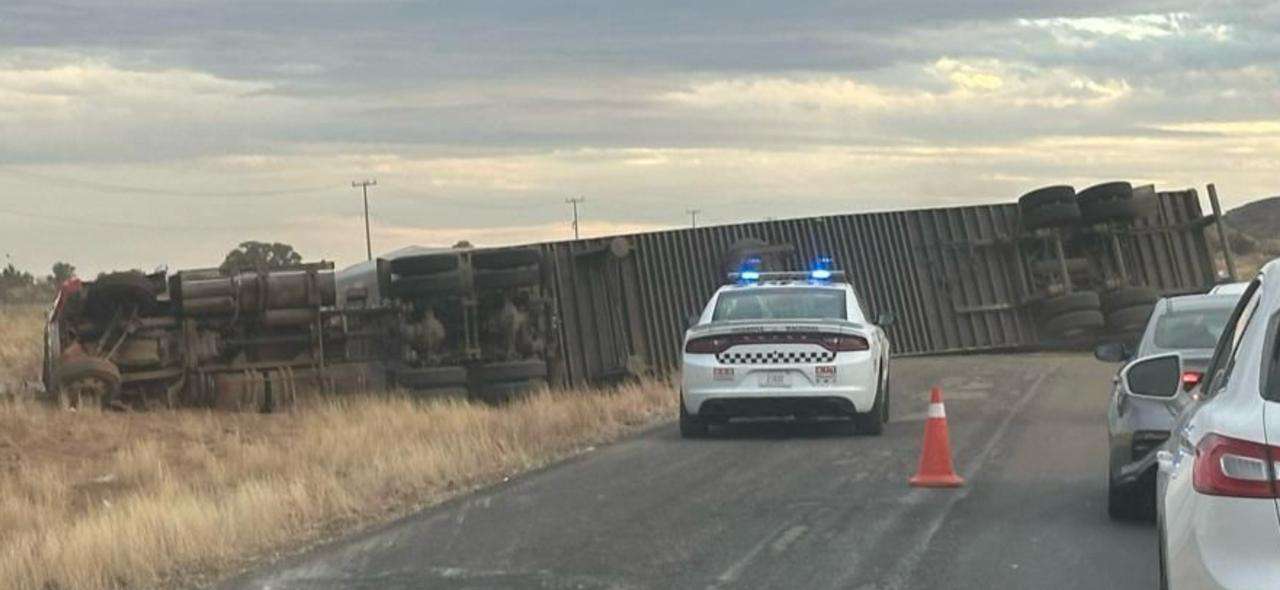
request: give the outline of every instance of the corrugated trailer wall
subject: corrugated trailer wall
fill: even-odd
[[[683,334],[691,314],[699,310],[724,279],[721,262],[732,243],[749,238],[795,246],[787,261],[795,269],[820,256],[829,256],[846,272],[870,312],[893,311],[899,319],[888,330],[897,355],[1035,347],[1039,340],[1023,302],[1029,281],[1022,266],[1016,204],[1004,204],[804,218],[646,233],[617,237],[542,244],[550,260],[551,294],[559,319],[557,347],[561,356],[552,376],[559,383],[580,384],[650,370],[666,375],[678,369]],[[1138,224],[1134,233],[1121,239],[1120,246],[1134,284],[1149,284],[1170,292],[1201,290],[1214,279],[1204,235],[1204,221],[1195,192],[1161,193],[1159,216]]]

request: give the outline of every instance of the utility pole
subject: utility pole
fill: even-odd
[[[566,199],[565,202],[572,205],[573,213],[573,220],[572,225],[574,233],[574,238],[575,240],[579,239],[579,214],[578,205],[585,201],[585,197],[575,197]]]
[[[1207,190],[1215,220],[1224,256],[1229,278],[1233,282],[1238,280],[1234,258],[1227,235],[1227,229],[1222,214],[1219,198],[1214,183],[1207,184]]]
[[[690,216],[691,229],[697,229],[697,221],[696,223],[697,215],[702,211],[699,209],[686,209],[686,213]]]
[[[369,217],[369,211],[367,191],[368,187],[377,185],[377,181],[373,179],[368,179],[361,181],[354,181],[351,183],[353,188],[358,187],[362,189],[364,209],[364,216],[366,239],[367,254],[368,260],[372,261],[372,254]]]

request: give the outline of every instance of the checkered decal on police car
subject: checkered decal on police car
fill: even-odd
[[[767,352],[729,352],[718,354],[716,358],[720,363],[727,364],[789,364],[824,363],[833,361],[836,353],[828,351],[769,351]]]

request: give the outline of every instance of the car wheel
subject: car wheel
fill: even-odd
[[[1108,515],[1112,520],[1123,521],[1127,521],[1134,520],[1136,515],[1136,502],[1132,490],[1126,488],[1122,486],[1118,486],[1108,478]]]
[[[683,396],[679,397],[679,421],[680,433],[682,438],[703,438],[709,434],[709,424],[695,416],[689,414],[685,407]]]
[[[853,417],[853,422],[858,432],[869,435],[877,436],[883,433],[885,410],[884,406],[886,395],[883,386],[878,387],[878,388],[873,406],[866,412],[856,413]]]

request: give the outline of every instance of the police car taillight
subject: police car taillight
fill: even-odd
[[[869,344],[866,339],[858,336],[834,336],[823,339],[823,345],[830,350],[837,352],[860,351],[869,350]]]
[[[721,337],[703,337],[691,339],[685,344],[685,352],[693,354],[716,354],[722,352],[731,345],[730,339]]]

